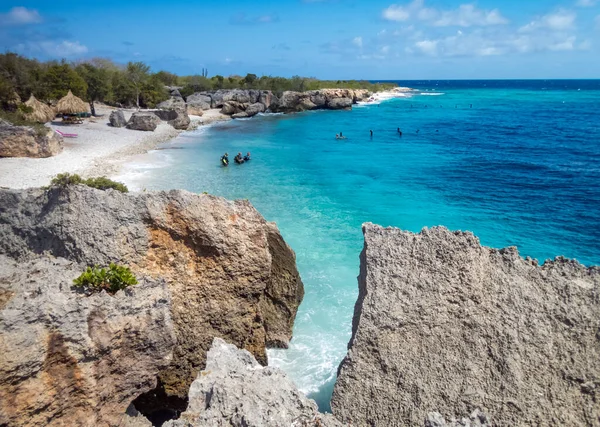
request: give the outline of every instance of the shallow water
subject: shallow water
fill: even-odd
[[[152,189],[183,188],[227,197],[249,199],[268,220],[276,221],[285,239],[296,252],[298,266],[307,291],[295,322],[294,337],[288,350],[269,350],[270,363],[287,371],[301,389],[317,399],[322,409],[327,409],[337,367],[345,352],[350,337],[352,313],[357,294],[358,257],[362,247],[361,224],[366,221],[417,231],[426,226],[444,225],[450,228],[473,231],[485,245],[496,247],[517,246],[521,254],[542,260],[560,255],[575,258],[587,265],[600,263],[600,81],[523,81],[429,82],[399,82],[403,86],[418,88],[412,97],[355,107],[353,111],[322,111],[283,116],[273,115],[219,124],[181,137],[164,145],[164,149],[136,159],[122,179],[134,187]],[[252,162],[221,168],[217,159],[227,150],[231,160],[237,152],[252,151]],[[334,136],[341,130],[348,139],[339,142]]]

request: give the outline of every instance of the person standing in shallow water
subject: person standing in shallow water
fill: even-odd
[[[371,139],[373,136],[373,132],[374,131],[370,130],[370,135]]]
[[[400,128],[397,128],[397,133],[400,135],[398,136],[402,136],[402,132]]]

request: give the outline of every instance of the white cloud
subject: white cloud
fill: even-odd
[[[529,32],[540,29],[547,29],[555,31],[565,31],[574,28],[577,16],[575,12],[563,9],[559,9],[556,13],[548,14],[532,21],[518,30],[521,32]]]
[[[441,40],[423,40],[421,41],[417,41],[414,46],[417,50],[426,55],[435,56],[436,56],[438,52],[437,49],[438,44]]]
[[[28,9],[24,7],[13,7],[8,13],[4,14],[0,14],[0,24],[7,25],[20,25],[38,23],[43,21],[38,11],[33,9]]]
[[[358,36],[352,40],[352,43],[356,46],[360,48],[363,46],[363,42],[362,37]]]
[[[54,58],[67,58],[80,56],[88,52],[88,48],[77,41],[73,42],[67,40],[60,42],[52,41],[30,42],[19,44],[16,48],[17,51],[29,54],[42,54]]]
[[[576,6],[581,7],[592,7],[596,5],[597,2],[598,4],[598,0],[578,0],[576,4]]]
[[[398,5],[394,4],[385,9],[382,14],[383,18],[390,21],[404,22],[412,18],[427,22],[432,25],[441,27],[450,26],[470,27],[473,26],[490,26],[507,24],[508,20],[502,16],[498,9],[488,10],[478,9],[475,4],[464,4],[453,10],[440,10],[425,7],[425,0],[414,0],[410,3],[405,5]]]

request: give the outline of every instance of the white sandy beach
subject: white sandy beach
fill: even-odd
[[[58,155],[48,158],[0,158],[0,187],[19,188],[38,187],[48,185],[53,176],[63,172],[78,173],[85,177],[94,176],[113,176],[117,174],[124,163],[132,156],[147,152],[161,143],[169,140],[182,133],[165,122],[161,123],[154,132],[144,132],[109,126],[109,114],[116,109],[107,106],[96,105],[96,113],[102,116],[84,120],[84,124],[64,126],[58,120],[47,125],[64,133],[78,133],[78,138],[64,138],[64,151]],[[201,116],[190,116],[192,123],[190,129],[215,122],[230,119],[229,116],[222,115],[219,110],[208,110]],[[124,110],[127,121],[135,110]]]

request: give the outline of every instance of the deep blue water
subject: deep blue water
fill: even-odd
[[[326,408],[336,371],[350,337],[352,312],[357,293],[358,256],[362,248],[361,224],[366,221],[417,231],[426,226],[444,225],[452,229],[473,231],[485,245],[496,247],[517,246],[521,254],[543,260],[561,255],[577,259],[587,265],[600,264],[600,81],[481,81],[411,81],[398,84],[418,89],[410,98],[389,100],[378,105],[359,106],[350,111],[324,111],[285,116],[266,116],[221,124],[181,136],[163,147],[180,149],[158,151],[139,160],[123,178],[131,185],[152,189],[184,188],[196,192],[207,192],[231,198],[248,198],[268,220],[276,221],[286,241],[294,248],[307,293],[299,311],[290,350],[269,351],[270,363],[284,368],[304,391],[311,393]],[[227,150],[231,159],[239,151],[252,151],[253,159],[249,164],[220,168],[218,158]],[[339,142],[333,137],[340,131],[349,139]]]

